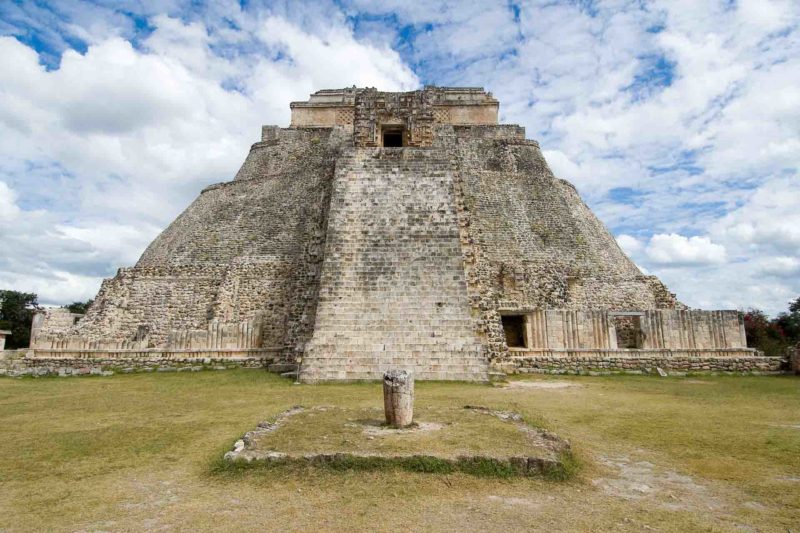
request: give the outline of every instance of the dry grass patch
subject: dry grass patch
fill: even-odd
[[[691,384],[688,379],[639,376],[557,378],[580,386],[563,389],[521,388],[512,390],[472,384],[417,382],[417,410],[421,411],[477,404],[521,413],[529,423],[539,424],[570,440],[585,466],[577,478],[564,484],[526,478],[486,478],[461,474],[421,474],[399,470],[347,471],[309,468],[270,469],[214,474],[213,465],[241,434],[294,405],[332,405],[353,410],[380,408],[382,399],[380,384],[306,386],[293,384],[261,371],[118,375],[106,378],[0,379],[0,531],[123,531],[165,529],[190,531],[265,530],[447,530],[638,531],[649,528],[662,531],[731,530],[746,528],[768,531],[794,529],[800,518],[800,433],[797,429],[800,379],[788,377],[699,377],[705,384]]]
[[[539,475],[562,480],[574,475],[577,465],[566,442],[550,432],[527,425],[519,414],[480,407],[424,408],[416,411],[414,425],[400,429],[385,426],[382,409],[377,407],[353,409],[331,406],[297,407],[280,414],[275,420],[260,422],[256,428],[246,433],[224,457],[226,461],[244,462],[251,466],[262,467],[261,462],[310,464],[327,468],[369,470],[400,468],[417,472],[444,473],[460,472],[505,477],[516,475]],[[227,470],[223,464],[217,470]]]

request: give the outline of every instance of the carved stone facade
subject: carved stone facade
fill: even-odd
[[[383,146],[381,135],[383,128],[399,128],[403,131],[405,146],[418,147],[428,147],[434,144],[434,126],[438,124],[459,125],[497,125],[499,102],[480,88],[452,88],[427,87],[423,90],[402,93],[394,92],[381,92],[373,88],[361,89],[356,88],[317,91],[306,102],[292,102],[291,127],[340,127],[354,134],[354,145],[358,147]]]
[[[318,91],[307,102],[293,102],[291,127],[266,126],[233,181],[211,186],[149,246],[136,265],[105,281],[91,308],[79,321],[52,313],[39,319],[32,356],[101,358],[193,356],[243,358],[300,365],[300,378],[306,381],[380,379],[386,369],[412,369],[418,379],[486,379],[491,366],[509,371],[555,353],[614,353],[617,358],[632,353],[658,353],[658,357],[727,357],[732,369],[756,355],[745,347],[741,320],[736,312],[687,311],[657,278],[641,274],[570,184],[553,176],[538,147],[519,126],[497,124],[498,102],[480,88],[430,88],[394,94],[359,88]]]

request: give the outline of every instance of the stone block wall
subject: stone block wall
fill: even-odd
[[[208,318],[209,306],[216,294],[218,281],[223,276],[224,268],[187,266],[177,267],[141,267],[121,269],[115,278],[105,280],[97,297],[85,316],[69,329],[48,327],[47,319],[39,330],[31,346],[40,347],[60,340],[74,344],[73,338],[82,337],[87,342],[102,342],[115,345],[124,341],[148,343],[153,346],[163,344],[170,330],[204,328]]]
[[[499,365],[506,373],[584,374],[589,373],[655,373],[658,367],[672,373],[727,373],[772,374],[782,372],[785,361],[780,358],[755,355],[753,351],[732,349],[724,350],[582,350],[522,352],[515,354]]]
[[[526,313],[530,350],[611,349],[623,348],[617,341],[619,325],[615,317],[635,319],[640,330],[642,349],[714,350],[719,349],[747,349],[742,316],[736,311],[672,310],[668,309],[621,313],[607,310],[585,311],[550,309],[546,310],[536,310]]]
[[[379,91],[373,88],[350,88],[335,90],[324,90],[313,93],[308,101],[291,103],[291,124],[293,128],[329,128],[337,126],[356,133],[356,146],[378,146],[377,134],[381,125],[387,123],[406,125],[410,134],[410,146],[429,146],[432,139],[430,130],[433,123],[444,124],[497,125],[499,102],[481,88],[426,87],[422,90],[399,93]]]
[[[116,373],[160,372],[172,372],[214,370],[224,370],[238,368],[264,369],[270,366],[276,359],[275,354],[268,352],[244,352],[234,353],[202,352],[198,351],[181,353],[150,351],[134,352],[81,352],[69,353],[45,351],[35,357],[17,357],[5,360],[0,359],[0,376],[15,377],[32,376],[36,377],[53,376],[63,377],[97,375],[107,376]]]
[[[38,334],[42,331],[46,331],[49,334],[61,334],[70,331],[83,316],[82,314],[76,314],[65,308],[53,308],[42,311],[35,312],[32,322],[31,333],[31,342],[34,343]]]
[[[296,260],[281,256],[251,256],[244,258],[237,258],[232,262],[219,286],[212,308],[212,314],[215,320],[237,324],[247,319],[259,318],[260,339],[264,346],[282,346],[285,342],[288,325],[292,310],[292,300],[295,296],[295,272],[297,268]]]

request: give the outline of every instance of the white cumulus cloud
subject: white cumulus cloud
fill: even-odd
[[[800,276],[800,258],[792,257],[779,256],[781,257],[773,257],[759,261],[760,272],[769,275],[780,277],[793,277]]]
[[[641,241],[634,237],[626,234],[622,234],[618,236],[617,235],[616,240],[619,245],[627,255],[632,256],[636,255],[643,250],[643,245]]]
[[[202,21],[188,22],[161,14],[151,16],[152,33],[136,45],[102,25],[83,53],[66,49],[57,68],[45,69],[36,51],[14,38],[0,36],[0,162],[0,225],[4,253],[0,255],[0,287],[39,292],[41,303],[61,304],[94,296],[103,277],[114,275],[116,268],[134,263],[147,245],[209,183],[231,180],[252,143],[259,140],[261,124],[289,124],[289,101],[301,99],[316,89],[354,85],[377,86],[387,90],[411,90],[420,82],[393,49],[357,39],[351,28],[335,17],[312,31],[279,16],[244,16],[234,10],[227,14],[240,25],[221,30]],[[241,50],[246,44],[258,52],[219,54],[219,48]]]
[[[713,243],[709,238],[697,236],[687,237],[674,233],[672,234],[657,234],[652,236],[645,250],[647,258],[654,263],[662,265],[674,265],[678,266],[719,264],[726,260],[725,248],[721,245]]]
[[[4,182],[0,181],[0,222],[7,222],[13,220],[18,216],[20,211],[16,204],[16,197],[13,190]]]

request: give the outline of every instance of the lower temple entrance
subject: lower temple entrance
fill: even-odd
[[[524,315],[503,315],[501,318],[502,323],[507,345],[510,348],[526,348],[524,329],[525,331],[525,319]]]
[[[641,326],[640,316],[633,315],[614,316],[614,324],[616,332],[617,347],[621,349],[640,349],[643,347],[644,337]]]

